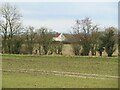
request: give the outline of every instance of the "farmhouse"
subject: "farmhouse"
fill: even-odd
[[[62,42],[66,40],[65,36],[61,33],[56,33],[53,37],[53,41]]]

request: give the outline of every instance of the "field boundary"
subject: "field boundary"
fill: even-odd
[[[88,78],[101,79],[116,79],[120,78],[120,76],[116,76],[106,75],[92,74],[82,73],[72,72],[68,72],[54,71],[49,71],[43,70],[29,69],[12,69],[8,70],[6,69],[5,71],[5,69],[1,71],[6,72],[26,72],[24,73],[33,72],[39,72],[39,73],[48,75],[49,74],[53,75],[66,76],[73,77],[84,78]]]

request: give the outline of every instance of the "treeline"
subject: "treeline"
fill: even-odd
[[[99,52],[100,56],[102,56],[102,52],[104,51],[109,55],[107,56],[112,56],[113,52],[117,49],[118,35],[117,28],[113,27],[104,28],[106,29],[104,30],[99,30],[101,29],[97,27],[99,26],[93,24],[92,20],[90,18],[86,18],[82,20],[76,20],[76,24],[73,28],[73,35],[72,40],[76,43],[72,44],[72,45],[74,52],[75,56],[76,55],[88,56],[91,51],[92,56],[93,55],[96,55],[96,51]]]
[[[33,29],[35,28],[31,26],[25,27],[24,28],[21,22],[22,15],[21,15],[19,11],[16,7],[9,4],[10,3],[5,3],[0,9],[0,33],[2,37],[2,53],[17,54],[23,53],[24,54],[33,54],[33,51],[36,44],[38,45],[39,53],[40,54],[47,54],[49,52],[51,55],[54,52],[59,54],[60,52],[61,54],[61,44],[57,45],[51,45],[53,44],[52,41],[52,37],[55,32],[53,32],[47,28],[46,27],[42,27],[38,29]]]
[[[50,54],[54,54],[52,53],[61,54],[62,56],[63,43],[61,42],[57,43],[57,44],[53,42],[53,35],[57,32],[54,32],[51,30],[45,27],[42,27],[38,29],[35,29],[35,28],[31,26],[25,27],[23,26],[21,20],[22,16],[19,11],[16,7],[9,4],[10,3],[4,3],[0,9],[0,33],[2,37],[2,53],[17,54],[33,54],[33,52],[34,50],[34,53],[45,54],[43,55]],[[109,55],[107,56],[112,56],[113,52],[116,50],[116,46],[118,41],[118,35],[117,28],[113,27],[109,27],[104,30],[101,31],[99,27],[98,29],[98,26],[93,24],[92,20],[90,18],[86,18],[84,19],[75,21],[75,26],[72,27],[73,31],[67,39],[71,44],[73,49],[74,54],[77,55],[87,56],[91,51],[92,55],[96,55],[96,51],[98,51],[100,54],[101,57],[104,50]],[[35,47],[38,47],[38,50],[35,50]]]

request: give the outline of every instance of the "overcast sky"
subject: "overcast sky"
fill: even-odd
[[[17,3],[13,3],[20,9],[20,11],[23,16],[22,18],[23,24],[27,26],[30,25],[35,26],[33,27],[40,28],[42,26],[48,27],[49,28],[54,30],[52,31],[65,32],[69,32],[71,31],[71,27],[75,24],[75,20],[78,19],[82,19],[86,17],[90,17],[93,21],[95,23],[99,25],[99,27],[104,27],[113,26],[117,27],[118,21],[118,3],[116,2],[55,2],[22,2],[15,2]]]

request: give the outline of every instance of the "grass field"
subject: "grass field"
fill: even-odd
[[[3,72],[3,88],[36,88],[40,87],[41,88],[117,88],[118,86],[118,58],[116,57],[109,57],[111,58],[105,57],[75,57],[55,56],[47,56],[27,55],[4,55],[2,56]]]

